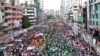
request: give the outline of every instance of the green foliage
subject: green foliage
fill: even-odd
[[[31,27],[31,25],[28,19],[28,16],[23,16],[22,21],[22,27],[24,28],[28,28],[30,25]]]
[[[47,18],[47,20],[52,19],[55,17],[52,15],[48,15]]]

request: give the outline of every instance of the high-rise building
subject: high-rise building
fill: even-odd
[[[21,6],[23,9],[23,15],[26,16],[24,15],[28,16],[29,22],[30,20],[31,25],[35,25],[36,23],[36,18],[37,16],[36,9],[31,2],[30,4],[28,0],[27,2],[24,3],[26,4],[21,4]]]
[[[41,8],[40,15],[40,19],[41,17],[40,21],[43,22],[44,20],[44,1],[42,0],[40,0],[40,10]]]
[[[39,24],[41,12],[40,5],[40,0],[34,0],[34,7],[36,8],[37,16],[37,22],[35,23]]]
[[[44,10],[42,9],[44,9],[44,4],[43,0],[40,0],[40,9]]]
[[[70,7],[70,0],[61,0],[61,6],[60,10],[61,16],[62,19],[66,19],[68,15]]]
[[[51,9],[47,10],[49,9],[44,10],[45,12],[44,13],[48,15],[52,15],[55,16],[55,10]]]
[[[99,20],[100,16],[98,15],[100,15],[99,11],[100,13],[100,6],[99,8],[100,4],[100,1],[98,0],[89,0],[87,4],[87,10],[88,8],[87,12],[88,11],[87,15],[88,13],[88,19],[89,25],[88,23],[89,29],[92,29],[94,31],[100,31],[100,18]]]

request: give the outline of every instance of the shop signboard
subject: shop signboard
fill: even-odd
[[[83,9],[81,8],[79,8],[78,13],[78,22],[83,22]]]

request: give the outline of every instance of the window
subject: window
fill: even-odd
[[[91,19],[90,21],[90,25],[92,25]]]
[[[95,9],[97,12],[98,8],[98,4],[95,4]]]
[[[4,4],[5,3],[1,3],[2,7]]]
[[[93,1],[94,0],[91,0],[91,4]]]
[[[95,24],[94,20],[93,22],[93,26]]]
[[[98,18],[98,13],[96,13],[96,18]]]
[[[96,22],[97,27],[98,26],[98,22]]]
[[[93,1],[96,2],[96,0]]]
[[[92,18],[96,17],[94,16],[94,14]]]
[[[10,0],[11,3],[14,7],[15,3],[15,0]]]

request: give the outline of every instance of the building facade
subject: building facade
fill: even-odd
[[[0,32],[4,31],[3,30],[3,26],[4,20],[4,0],[0,0]]]
[[[60,16],[60,11],[59,10],[55,10],[55,16]]]
[[[37,18],[36,16],[37,21],[36,24],[39,24],[41,12],[40,5],[40,0],[34,0],[34,7],[36,8]]]
[[[22,24],[21,23],[22,22],[22,9],[19,7],[19,0],[4,0],[1,4],[2,7],[1,8],[2,8],[1,10],[3,13],[0,13],[0,14],[2,14],[3,17],[1,17],[3,19],[3,25],[2,26],[5,26],[5,23],[6,23],[6,27],[5,28],[3,28],[3,30],[9,33],[11,31],[14,29],[14,20],[17,20],[20,23],[19,28],[21,28]],[[2,9],[4,9],[2,10]]]
[[[41,17],[40,21],[43,22],[45,20],[44,17],[44,1],[42,0],[40,0],[40,19]]]
[[[87,7],[88,14],[87,12],[88,16],[88,27],[89,25],[88,30],[90,31],[94,31],[96,34],[98,32],[99,34],[100,30],[100,18],[99,20],[100,16],[99,17],[100,13],[100,1],[98,0],[88,0]],[[98,37],[98,34],[97,35]]]
[[[100,13],[100,6],[99,8],[100,4],[100,1],[98,0],[89,0],[88,8],[90,9],[88,9],[89,13],[89,25],[94,26],[92,25],[99,26],[100,26],[100,19],[98,18],[100,18],[99,14],[100,15],[99,11]]]
[[[61,8],[60,9],[61,19],[64,19],[62,20],[66,19],[66,15],[69,13],[67,13],[69,8],[67,7],[68,5],[68,0],[61,0]]]
[[[23,9],[23,16],[28,16],[28,18],[30,22],[31,25],[35,25],[36,24],[36,20],[37,14],[36,16],[37,12],[36,14],[36,8],[32,5],[34,4],[28,3],[28,0],[26,3],[21,5]]]

